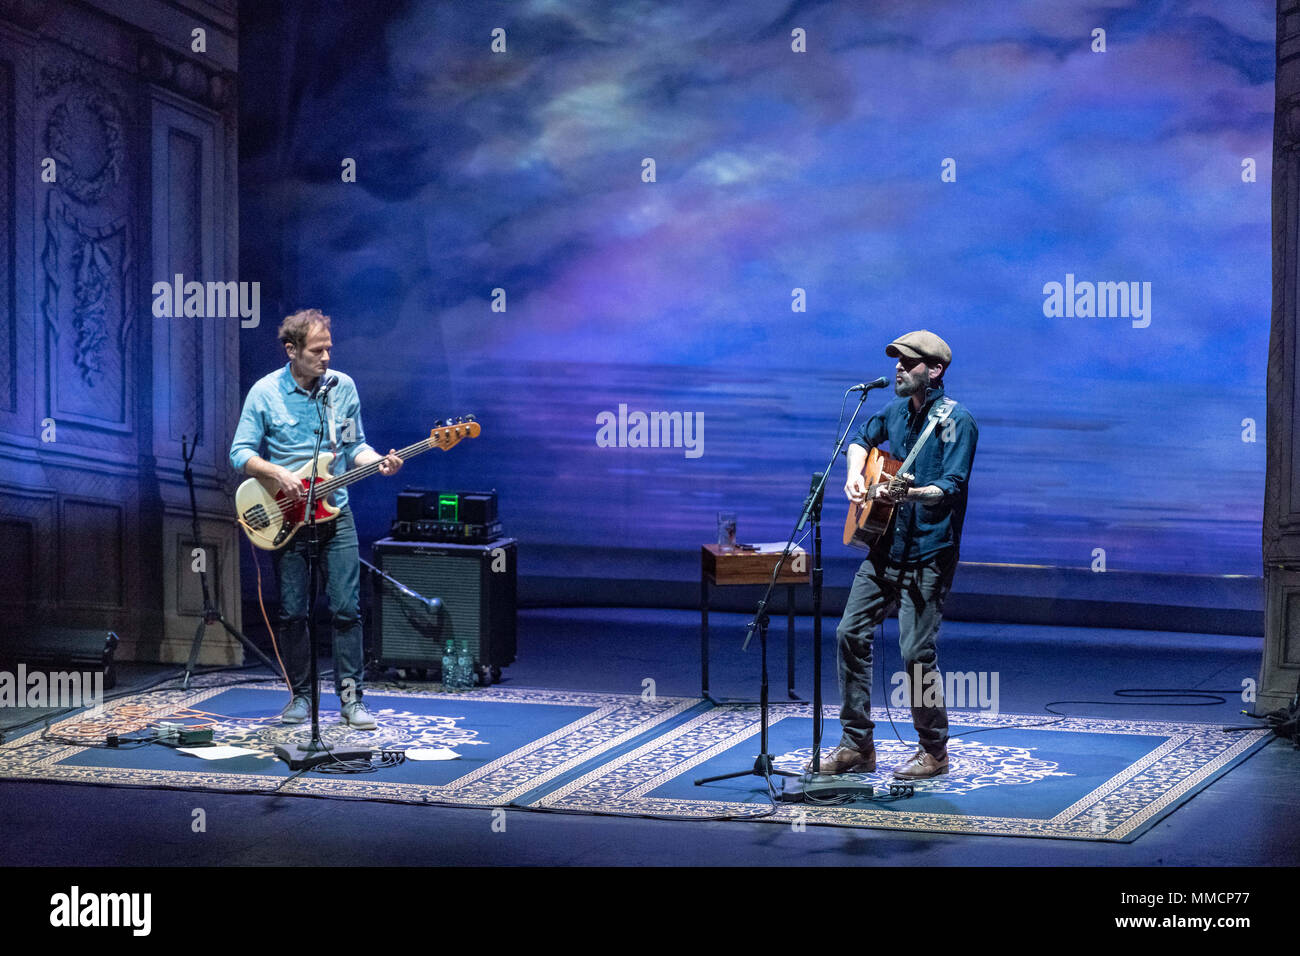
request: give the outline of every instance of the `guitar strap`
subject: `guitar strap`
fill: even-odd
[[[956,404],[953,400],[945,397],[932,405],[927,417],[927,424],[910,453],[899,468],[899,472],[910,474],[912,465],[926,441],[931,435],[939,422],[946,420],[950,415]]]
[[[329,401],[327,396],[326,401],[326,406],[328,410],[329,434],[329,442],[332,450],[337,452],[337,430],[335,409],[333,403]]]

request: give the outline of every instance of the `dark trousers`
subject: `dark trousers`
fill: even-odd
[[[958,559],[955,549],[949,549],[916,566],[891,565],[885,556],[871,555],[857,571],[838,631],[838,678],[843,703],[840,716],[843,727],[841,745],[865,752],[872,748],[874,724],[870,718],[874,632],[896,602],[899,606],[900,649],[907,677],[908,697],[920,746],[938,758],[946,750],[948,723],[937,664],[937,640],[944,601],[949,592]]]
[[[360,698],[364,663],[359,601],[360,575],[357,535],[351,509],[345,506],[333,520],[319,524],[320,560],[318,581],[327,600],[331,615],[335,687],[344,703]],[[294,696],[310,697],[310,650],[307,629],[308,580],[306,559],[309,537],[308,529],[304,527],[285,548],[275,553],[275,566],[280,596],[280,650]]]

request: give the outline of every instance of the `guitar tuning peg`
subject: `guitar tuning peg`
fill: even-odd
[[[474,414],[468,414],[463,417],[464,422],[473,422],[477,420]]]

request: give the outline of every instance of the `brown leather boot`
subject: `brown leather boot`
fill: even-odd
[[[824,756],[820,762],[820,773],[832,775],[854,772],[874,772],[876,768],[876,754],[874,745],[867,753],[839,745],[831,754]],[[811,773],[813,768],[811,759],[805,767],[805,772]]]
[[[919,779],[931,777],[947,773],[949,769],[948,756],[946,750],[941,758],[936,758],[920,747],[917,752],[901,767],[894,771],[894,777],[902,779]]]

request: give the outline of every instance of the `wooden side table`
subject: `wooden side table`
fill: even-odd
[[[752,551],[726,550],[716,544],[711,543],[701,546],[701,695],[715,703],[758,703],[757,699],[715,698],[709,693],[709,585],[717,587],[767,585],[781,555],[781,550],[760,552]],[[803,549],[795,548],[782,568],[776,584],[786,584],[787,640],[787,692],[791,701],[804,702],[795,691],[794,603],[796,585],[810,585],[810,557]],[[802,571],[793,570],[796,565],[802,567]]]

